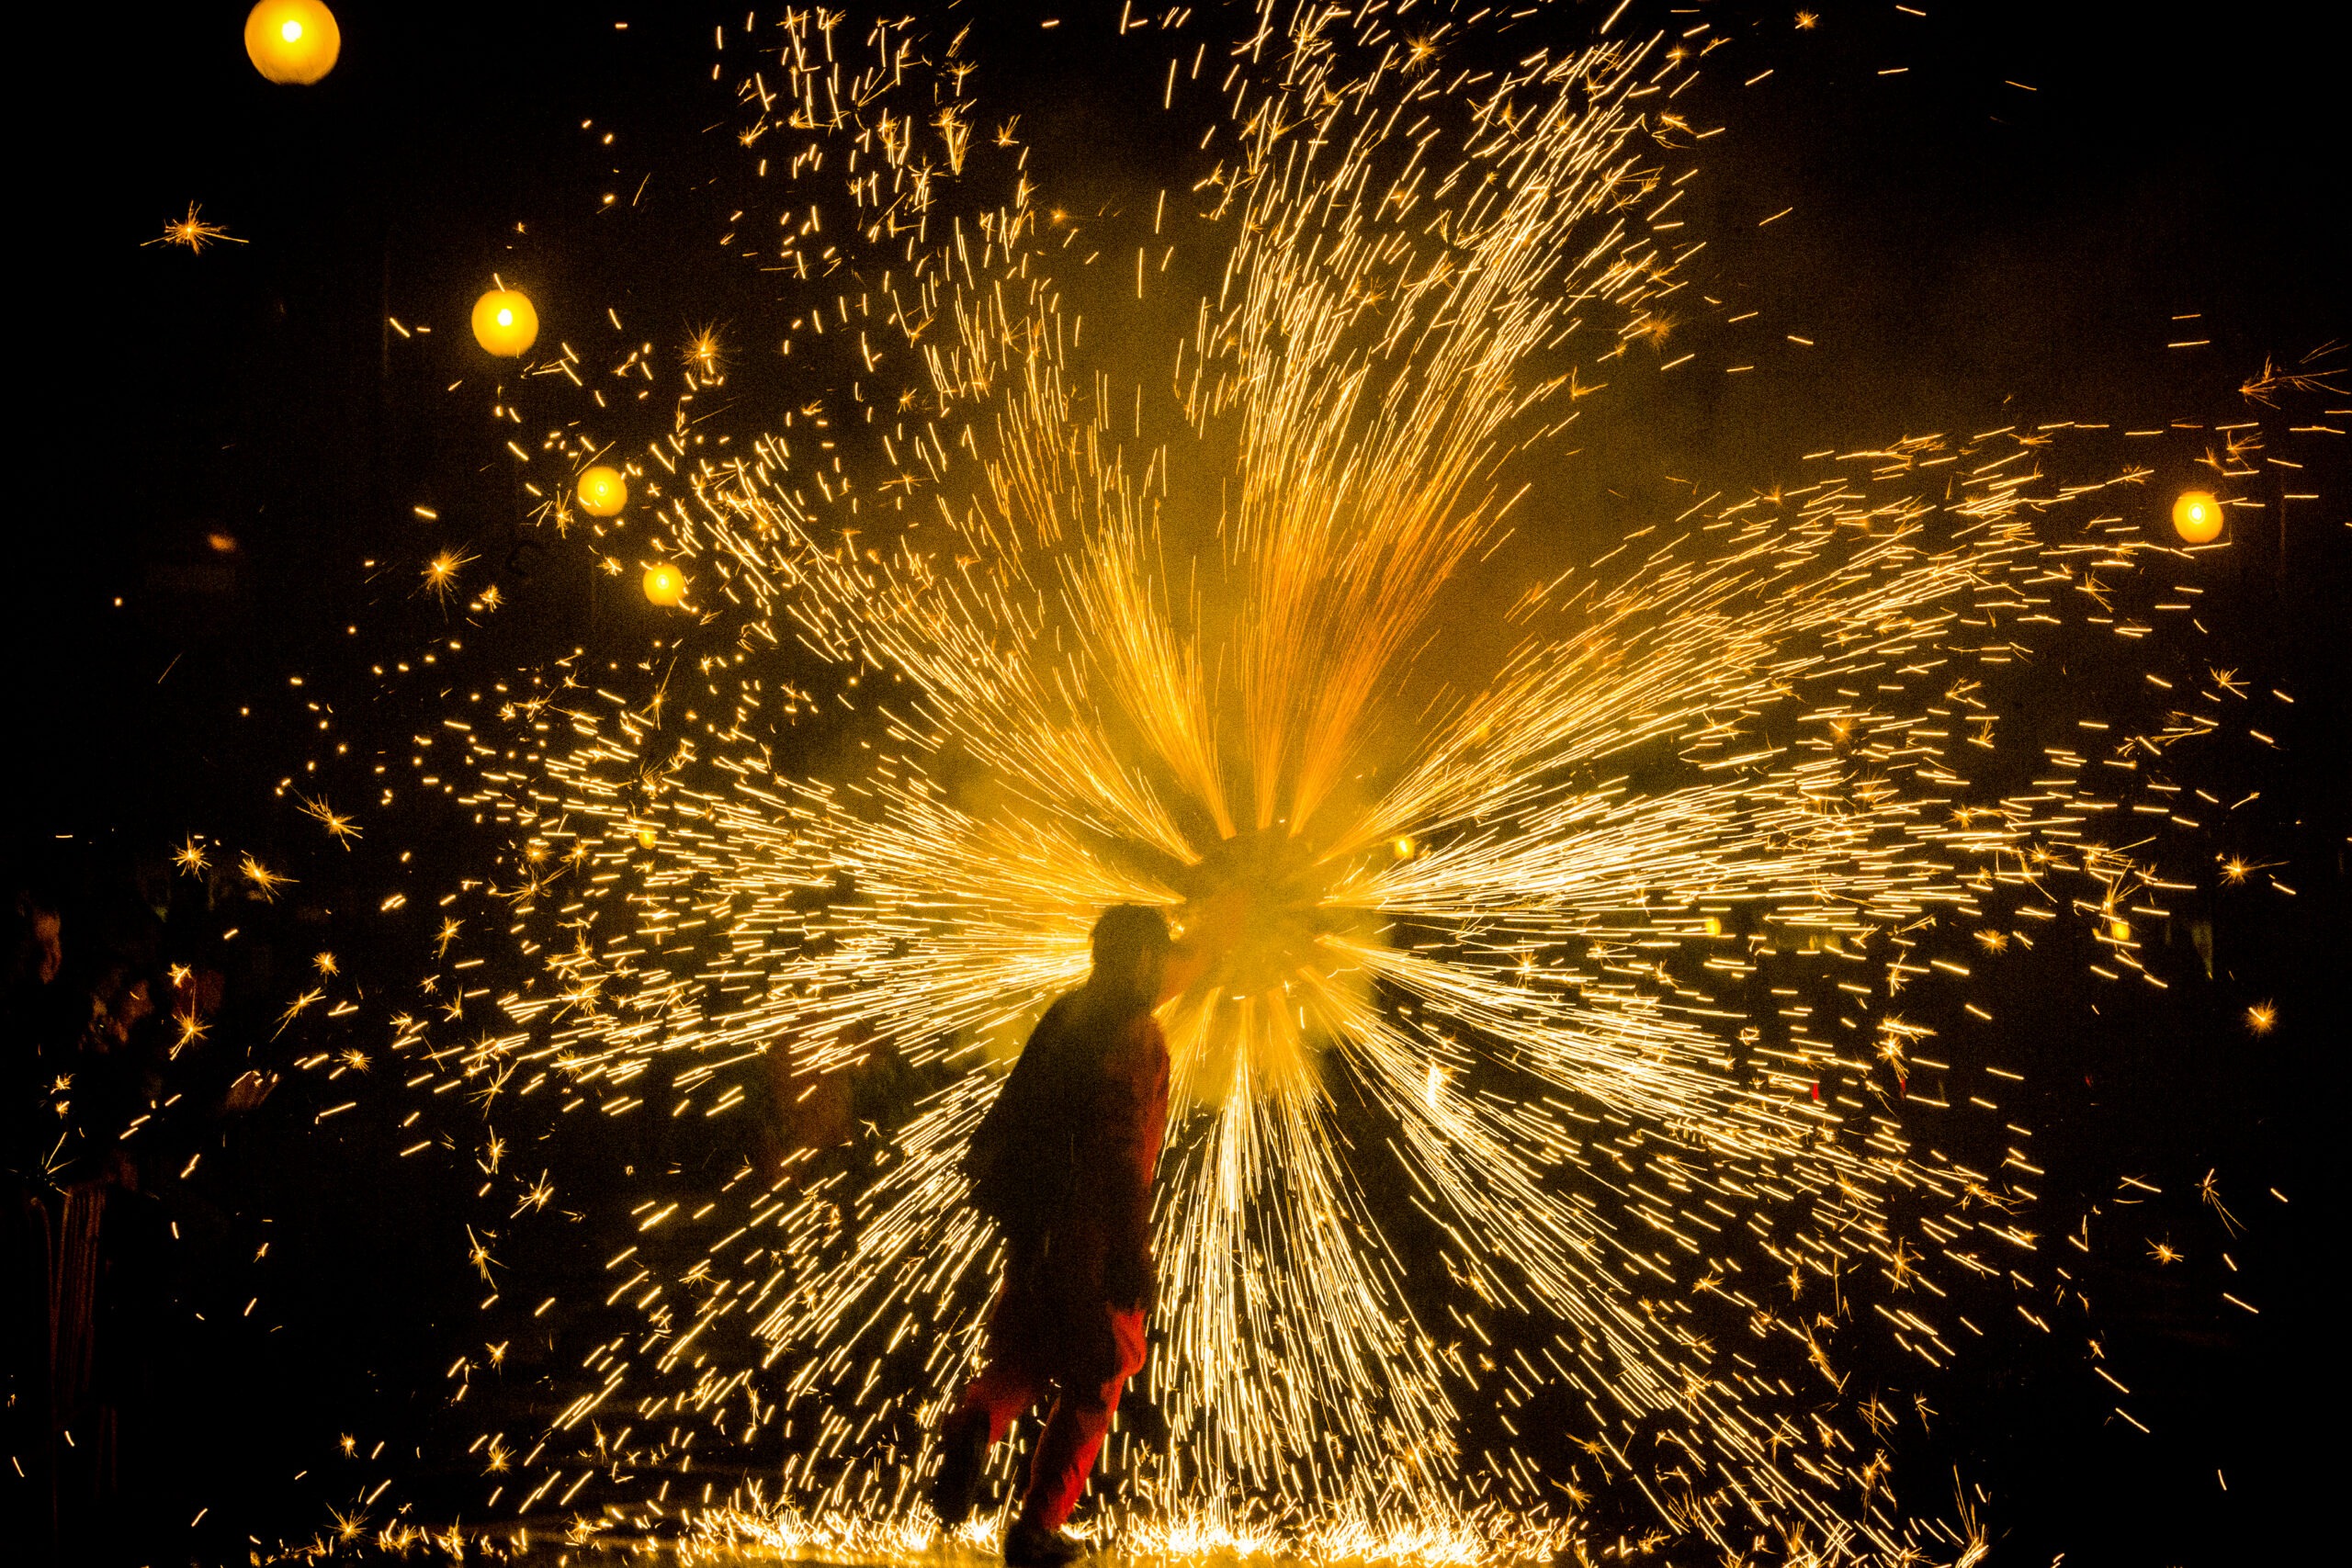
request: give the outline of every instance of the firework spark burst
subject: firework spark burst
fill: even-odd
[[[499,395],[595,400],[549,429],[539,461],[622,463],[640,509],[599,520],[548,497],[541,520],[620,574],[669,571],[684,602],[629,694],[567,661],[450,724],[472,777],[458,797],[512,831],[511,855],[469,886],[484,917],[444,919],[435,964],[497,953],[511,990],[449,989],[394,1023],[391,1054],[505,1122],[602,1112],[720,1119],[774,1077],[830,1103],[886,1061],[923,1092],[862,1169],[811,1145],[700,1194],[648,1184],[609,1278],[645,1326],[594,1347],[582,1392],[529,1451],[494,1434],[492,1468],[518,1514],[572,1495],[597,1465],[681,1466],[698,1430],[790,1439],[784,1469],[691,1513],[700,1543],[891,1558],[933,1537],[912,1505],[928,1423],[975,1351],[995,1254],[962,1197],[959,1154],[1030,1022],[1082,973],[1093,913],[1120,899],[1168,907],[1204,964],[1165,1014],[1179,1093],[1155,1222],[1166,1285],[1145,1392],[1166,1437],[1114,1443],[1110,1514],[1150,1548],[1460,1562],[1560,1550],[1595,1488],[1634,1488],[1668,1528],[1723,1548],[1908,1562],[1925,1540],[1889,1480],[1889,1391],[1849,1375],[1848,1345],[1872,1335],[1933,1375],[1974,1328],[1959,1302],[2036,1267],[2025,1158],[1976,1169],[1917,1131],[1960,1097],[1928,995],[2079,919],[2108,976],[2146,980],[2131,920],[2167,884],[2109,834],[2101,760],[2161,761],[2222,722],[2192,702],[2035,758],[2044,776],[2011,789],[1999,682],[2061,636],[2137,636],[2143,568],[2182,557],[2146,533],[2148,470],[2059,425],[1910,438],[1814,457],[1812,483],[1702,500],[1577,569],[1491,594],[1528,493],[1598,374],[1666,340],[1682,242],[1665,154],[1702,134],[1669,107],[1704,51],[1611,41],[1472,70],[1476,35],[1456,23],[1396,37],[1376,6],[1272,23],[1231,53],[1199,180],[1133,215],[1075,220],[1033,185],[1016,119],[972,99],[956,40],[792,11],[758,31],[736,144],[775,224],[758,261],[806,288],[786,355],[849,356],[852,399],[804,402],[725,455],[704,412],[750,335],[695,329],[673,427],[624,462],[604,390],[654,379],[652,345],[624,342],[602,378],[567,344]],[[468,1258],[495,1290],[500,1231],[553,1196],[483,1125],[483,1172],[518,1185],[513,1213],[467,1231]],[[1160,234],[1172,202],[1216,248],[1196,284]],[[445,549],[422,574],[445,604],[469,556]],[[347,849],[359,825],[316,800],[304,806]],[[1581,1460],[1552,1465],[1536,1430],[1571,1435]]]

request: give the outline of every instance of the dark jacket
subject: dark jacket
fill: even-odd
[[[1169,1063],[1161,1031],[1149,1010],[1080,989],[1057,1000],[1038,1024],[973,1141],[974,1201],[1003,1227],[1009,1249],[1008,1286],[1035,1289],[1069,1303],[1129,1304],[1152,1293],[1150,1231],[1152,1181],[1166,1122]]]

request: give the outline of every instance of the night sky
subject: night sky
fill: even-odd
[[[192,830],[254,843],[288,830],[270,790],[305,744],[286,675],[331,669],[426,624],[413,564],[441,542],[465,542],[515,599],[502,649],[518,661],[642,635],[639,604],[531,533],[509,464],[471,402],[444,393],[469,355],[463,311],[496,269],[540,299],[549,335],[610,300],[664,337],[755,312],[742,276],[683,224],[673,255],[600,253],[594,196],[654,171],[648,199],[692,204],[662,182],[732,109],[709,71],[711,26],[741,7],[373,4],[342,4],[343,61],[316,88],[271,86],[243,59],[235,5],[44,17],[17,58],[16,593],[10,854],[37,858],[62,843],[150,857]],[[1696,491],[1771,483],[1815,448],[2033,420],[2228,420],[2245,376],[2352,333],[2339,61],[2296,6],[1987,4],[1817,4],[1810,31],[1780,7],[1634,6],[1618,31],[1711,21],[1736,39],[1690,108],[1728,133],[1708,143],[1688,217],[1711,243],[1688,270],[1710,292],[1762,312],[1757,373],[1736,380],[1626,375],[1577,430],[1582,454],[1554,479],[1567,555]],[[2086,1087],[2030,1109],[2057,1185],[2105,1192],[2127,1171],[2179,1190],[2213,1168],[2250,1198],[2236,1263],[2261,1315],[2233,1317],[2154,1270],[2123,1271],[2095,1289],[2110,1353],[2133,1357],[2143,1435],[2113,1420],[2075,1344],[2023,1339],[1984,1348],[1943,1386],[1938,1451],[1905,1458],[1908,1497],[1932,1506],[1955,1467],[1986,1492],[2000,1562],[2240,1562],[2296,1539],[2335,1499],[2338,1308],[2320,1292],[2340,1226],[2346,808],[2342,646],[2352,462],[2306,474],[2326,502],[2243,525],[2210,622],[2259,683],[2296,694],[2267,790],[2274,850],[2300,897],[2222,927],[2226,986],[2089,1021],[2077,993],[2007,998],[2029,1059],[2080,1050]],[[358,1419],[427,1422],[401,1381],[440,1356],[418,1324],[467,1281],[399,1210],[427,1199],[371,1145],[301,1151],[288,1139],[286,1210],[316,1267],[276,1275],[282,1337],[259,1348],[198,1469],[233,1540],[313,1529],[316,1495],[281,1481]],[[1055,199],[1116,201],[1170,180],[1156,79],[1124,80],[1102,41],[1118,6],[986,3],[971,15],[982,96],[1019,109]],[[197,254],[144,242],[194,200],[241,241]],[[1573,42],[1606,7],[1566,5],[1522,32]],[[2258,1044],[2231,1021],[2253,995],[2277,998],[2282,1030]],[[1683,345],[1723,356],[1730,330],[1696,322]],[[387,315],[435,327],[429,353],[393,336]],[[790,395],[778,366],[744,395]]]

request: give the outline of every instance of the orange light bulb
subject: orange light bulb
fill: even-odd
[[[479,344],[491,354],[503,357],[516,357],[526,352],[536,341],[538,330],[537,313],[529,299],[516,289],[495,288],[482,295],[473,308],[470,325]]]
[[[340,28],[331,10],[318,0],[261,0],[249,13],[244,30],[245,48],[256,70],[269,81],[286,85],[308,85],[317,83],[334,68],[340,54]]]
[[[610,517],[621,512],[628,502],[628,491],[624,476],[615,468],[597,464],[582,471],[578,479],[576,492],[582,508],[594,516]]]
[[[675,606],[683,601],[686,584],[683,574],[673,565],[662,563],[647,569],[642,580],[642,588],[647,599],[655,605],[666,608]]]
[[[2223,529],[2224,515],[2221,502],[2209,491],[2192,490],[2182,493],[2177,500],[2172,510],[2172,522],[2178,536],[2186,542],[2193,545],[2209,543],[2219,537]]]

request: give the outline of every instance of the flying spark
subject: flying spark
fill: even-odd
[[[207,244],[218,242],[243,244],[249,242],[232,234],[222,226],[201,220],[199,206],[191,200],[185,217],[164,222],[162,234],[142,243],[143,247],[164,244],[181,246],[198,254]]]

